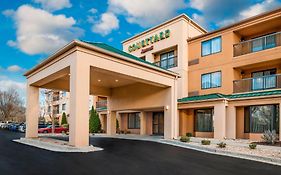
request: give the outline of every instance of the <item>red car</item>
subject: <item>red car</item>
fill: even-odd
[[[52,126],[50,125],[45,128],[42,128],[38,129],[38,133],[51,133],[52,131]],[[55,126],[55,131],[53,132],[58,133],[64,133],[68,132],[68,128],[66,128],[59,126]]]

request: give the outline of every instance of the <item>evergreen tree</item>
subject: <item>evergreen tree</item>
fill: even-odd
[[[98,113],[96,111],[93,106],[90,113],[89,126],[89,132],[92,133],[96,133],[100,131],[101,129],[101,124]]]
[[[61,125],[67,124],[67,120],[65,112],[63,112],[62,116]]]

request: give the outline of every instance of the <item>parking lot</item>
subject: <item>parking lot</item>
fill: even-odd
[[[72,174],[76,175],[87,174],[103,175],[110,174],[126,174],[130,175],[135,174],[159,174],[163,175],[167,174],[191,174],[198,175],[202,174],[215,175],[221,174],[226,175],[247,175],[252,174],[259,175],[275,175],[281,173],[281,167],[245,160],[209,154],[187,149],[152,142],[105,138],[91,138],[90,142],[95,146],[104,148],[103,151],[88,153],[59,153],[47,151],[13,142],[11,140],[25,136],[22,133],[6,131],[0,131],[0,174],[26,175],[39,174],[43,175],[58,174]]]

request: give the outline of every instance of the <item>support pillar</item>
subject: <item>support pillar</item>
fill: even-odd
[[[109,111],[108,115],[107,116],[107,134],[112,136],[116,134],[116,114],[117,116],[116,112],[112,111]]]
[[[214,114],[213,118],[214,122],[214,138],[217,139],[224,139],[226,136],[226,102],[224,101],[222,102],[220,102],[214,106]]]
[[[229,139],[236,139],[236,107],[231,105],[230,104],[227,108],[227,112],[226,125],[227,130],[226,131],[226,137]]]
[[[279,103],[279,141],[281,141],[281,103]]]
[[[164,107],[164,138],[166,139],[170,139],[177,138],[179,134],[179,126],[178,122],[179,122],[178,118],[177,103],[177,82],[178,81],[174,80],[174,85],[166,89],[167,93],[166,100],[165,99],[166,104]]]
[[[25,137],[28,138],[34,138],[38,137],[38,119],[40,114],[39,97],[39,88],[37,87],[32,86],[28,84],[27,85],[27,95],[26,121],[26,133]]]
[[[146,122],[147,124],[146,119],[146,112],[140,112],[140,135],[146,135],[146,127],[147,129]]]
[[[70,67],[70,112],[69,129],[70,127],[69,134],[69,139],[70,145],[77,147],[82,147],[89,146],[89,92],[90,70],[90,66],[82,60],[77,61],[77,57],[73,62]]]

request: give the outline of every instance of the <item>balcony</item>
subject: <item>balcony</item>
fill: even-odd
[[[244,41],[237,44],[234,44],[233,47],[234,57],[235,57],[247,54],[264,50],[276,47],[281,46],[281,32],[280,32],[272,34],[268,35],[267,35],[250,40]]]
[[[107,100],[100,100],[102,101],[97,101],[96,104],[96,110],[98,111],[102,111],[107,110]]]
[[[163,59],[159,61],[152,63],[155,65],[161,67],[165,69],[169,69],[175,67],[177,67],[177,58],[175,55],[174,57],[166,58],[168,59]]]
[[[272,89],[276,89],[281,88],[281,74],[274,74],[276,75],[271,75],[258,77],[254,78],[250,78],[238,80],[233,81],[233,89],[234,93],[239,93],[248,92],[265,90]]]
[[[54,96],[53,99],[53,101],[59,101],[60,99],[60,97],[58,96]]]

